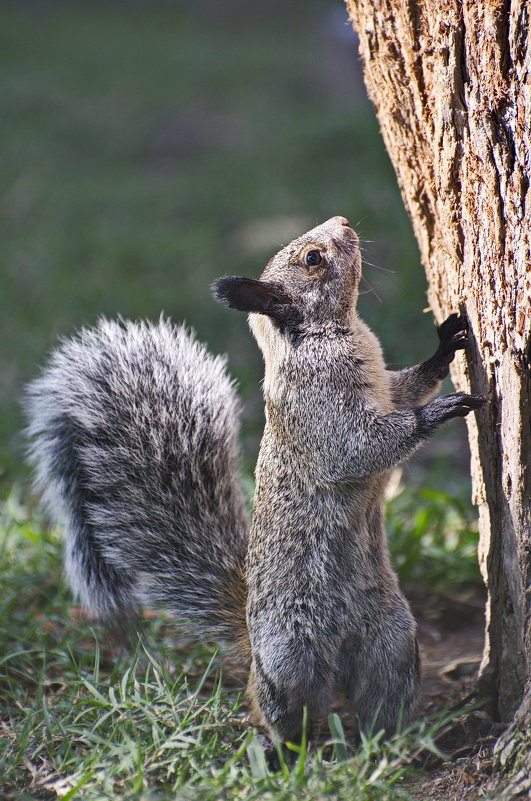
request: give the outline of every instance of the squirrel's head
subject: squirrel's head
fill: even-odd
[[[305,335],[348,328],[356,306],[361,270],[361,261],[358,238],[344,217],[337,216],[316,227],[295,240],[280,251],[269,261],[259,280],[236,276],[220,278],[213,285],[213,293],[216,299],[235,309],[251,313],[251,326],[259,342],[266,333],[264,326],[272,326],[284,337],[293,341]],[[262,319],[255,319],[255,315],[260,315]]]

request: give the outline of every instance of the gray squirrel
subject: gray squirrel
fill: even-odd
[[[144,606],[165,608],[207,637],[228,642],[249,669],[247,695],[252,721],[271,737],[293,742],[301,736],[304,707],[310,721],[327,711],[333,689],[345,692],[360,730],[393,732],[410,719],[418,693],[420,669],[415,623],[390,563],[383,524],[383,499],[389,470],[404,460],[443,422],[481,407],[484,398],[457,392],[431,400],[456,352],[468,344],[466,319],[453,313],[438,329],[439,345],[433,356],[417,366],[395,372],[386,370],[379,342],[355,312],[362,266],[358,239],[345,217],[335,217],[293,241],[270,260],[259,280],[233,276],[218,279],[212,287],[215,298],[250,315],[250,326],[264,356],[266,422],[257,465],[252,525],[250,529],[238,469],[238,399],[221,357],[213,358],[191,333],[162,319],[157,324],[104,321],[60,346],[28,389],[26,407],[36,486],[53,518],[65,524],[66,576],[80,602],[104,617],[132,616]]]

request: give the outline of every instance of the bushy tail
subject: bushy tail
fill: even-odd
[[[245,640],[245,587],[243,573],[248,523],[239,478],[237,435],[239,409],[237,397],[222,358],[215,358],[183,328],[161,319],[158,324],[102,321],[97,326],[62,344],[52,355],[41,375],[29,385],[26,400],[30,445],[29,458],[36,471],[35,486],[55,520],[64,523],[66,539],[66,575],[76,595],[88,607],[107,617],[134,613],[143,604],[168,608],[179,618],[193,623],[197,630],[218,639]]]

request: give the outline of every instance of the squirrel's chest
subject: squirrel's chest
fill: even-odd
[[[337,438],[345,435],[346,431],[352,433],[368,416],[386,414],[393,409],[389,377],[383,365],[354,365],[343,371],[339,368],[318,370],[302,379],[292,380],[289,373],[279,377],[275,393],[265,395],[266,433],[282,449],[294,448],[300,456],[314,449],[333,448]]]

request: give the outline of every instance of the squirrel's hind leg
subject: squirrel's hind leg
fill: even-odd
[[[415,626],[404,599],[402,604],[384,619],[376,621],[374,627],[367,631],[359,648],[350,661],[350,673],[345,684],[346,694],[350,702],[353,716],[362,732],[375,734],[383,728],[387,737],[404,728],[409,722],[417,701],[420,681],[420,658],[415,633]]]
[[[251,721],[255,726],[265,729],[272,741],[300,743],[303,734],[304,712],[306,707],[306,735],[309,740],[312,735],[312,722],[330,705],[331,689],[331,682],[322,676],[310,677],[304,665],[292,663],[290,667],[290,675],[289,682],[283,681],[280,675],[274,675],[266,670],[259,656],[255,654],[251,666],[246,695],[249,705]]]

